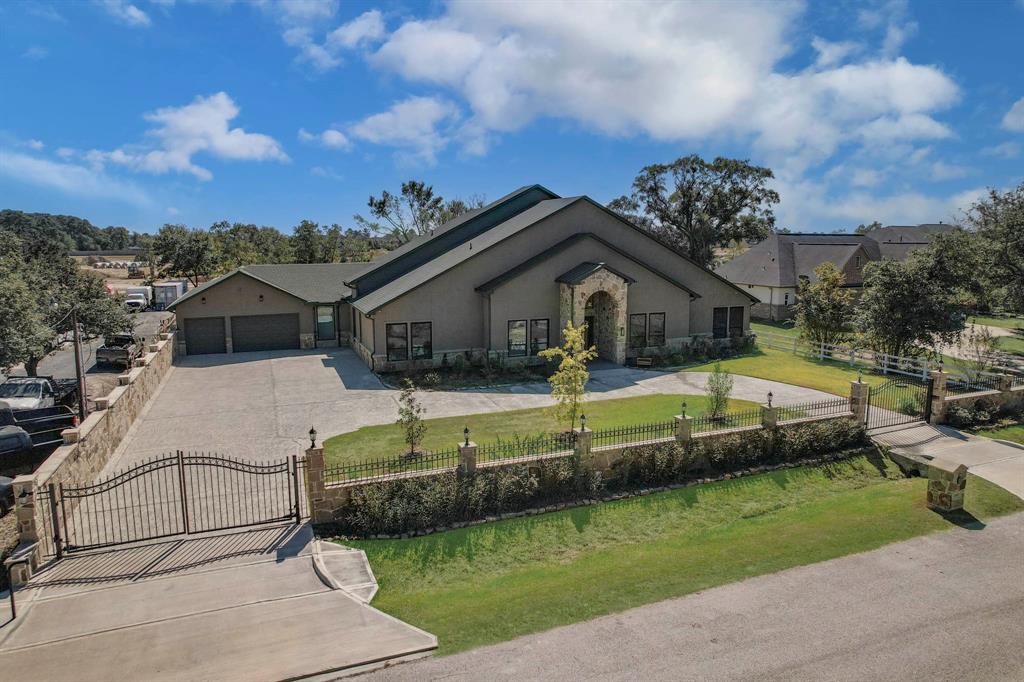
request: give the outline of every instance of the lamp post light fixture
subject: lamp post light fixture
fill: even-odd
[[[586,418],[585,414],[581,414],[580,420],[581,426],[580,432],[581,430],[581,432],[585,431],[586,425]]]
[[[687,404],[685,400],[681,402],[681,415],[682,417],[686,417],[686,410]]]
[[[310,439],[311,445],[311,449],[315,449],[316,445],[316,441],[317,433],[314,427],[311,427],[308,434]]]
[[[770,390],[767,395],[767,403],[769,408],[773,407],[772,406],[773,393]]]
[[[862,372],[860,368],[858,368],[857,381],[857,383],[863,383],[862,376]]]
[[[468,427],[468,425],[466,425],[463,432],[465,441],[465,446],[469,447],[469,439],[470,431]]]

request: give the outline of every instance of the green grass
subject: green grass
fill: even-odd
[[[974,432],[978,435],[990,438],[1012,441],[1024,445],[1024,424],[1017,424],[981,430]]]
[[[1024,336],[1019,336],[1005,337],[996,337],[995,340],[997,347],[1004,352],[1020,355],[1024,355]]]
[[[750,326],[751,330],[757,334],[767,333],[792,337],[798,337],[799,331],[791,321],[782,322],[770,321],[759,321],[757,322],[751,321]]]
[[[1024,329],[1024,317],[998,317],[978,315],[970,317],[969,323],[973,323],[1010,329]]]
[[[555,418],[550,408],[531,408],[519,410],[442,418],[426,419],[427,431],[421,447],[427,450],[450,448],[462,440],[463,430],[468,425],[473,440],[479,444],[512,439],[516,433],[523,437],[558,431],[564,428]],[[680,412],[681,400],[687,401],[687,415],[698,416],[705,412],[706,400],[705,396],[666,394],[590,401],[583,407],[589,428],[598,429],[669,420]],[[398,456],[407,450],[402,431],[396,423],[361,428],[356,431],[328,438],[324,443],[327,465],[358,462],[368,459]],[[755,403],[741,400],[731,400],[730,409],[740,410],[755,407]],[[425,406],[429,417],[429,400],[424,400]]]
[[[730,373],[767,379],[806,387],[844,396],[849,396],[851,381],[856,381],[858,376],[857,370],[842,362],[829,360],[821,361],[804,357],[782,350],[767,348],[758,348],[753,352],[740,357],[721,360],[722,367]],[[688,367],[683,371],[710,371],[714,366],[714,362]],[[876,385],[885,381],[886,377],[869,375],[864,373],[863,381]]]
[[[966,506],[970,514],[951,519],[929,511],[924,504],[926,480],[903,478],[888,459],[872,464],[865,456],[841,463],[795,469],[559,512],[466,528],[409,540],[357,541],[347,543],[365,550],[381,587],[373,606],[437,635],[444,655],[690,593],[742,579],[867,550],[962,523],[980,527],[983,519],[1024,509],[1024,503],[1000,489],[972,476],[968,484]]]

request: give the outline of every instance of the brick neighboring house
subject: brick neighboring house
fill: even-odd
[[[719,266],[716,272],[758,298],[759,302],[752,307],[751,314],[755,319],[784,320],[792,318],[798,283],[802,277],[815,281],[814,268],[825,262],[832,262],[845,274],[847,286],[859,288],[863,285],[863,267],[869,262],[887,258],[901,260],[914,250],[927,246],[935,235],[957,229],[955,225],[923,224],[916,226],[888,226],[871,231],[865,235],[849,234],[821,234],[807,233],[773,234],[737,257]]]
[[[725,339],[749,333],[749,309],[757,297],[690,260],[588,197],[561,197],[538,185],[531,185],[466,214],[369,263],[246,266],[188,292],[172,304],[184,333],[179,335],[186,354],[351,345],[368,366],[379,371],[435,366],[464,357],[478,360],[482,355],[513,362],[533,362],[540,350],[560,342],[560,331],[569,320],[588,324],[588,334],[602,358],[621,363],[632,357],[662,353],[697,337]]]

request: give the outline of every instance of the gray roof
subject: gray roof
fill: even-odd
[[[389,282],[367,294],[353,301],[352,305],[365,314],[371,314],[389,302],[429,281],[484,250],[516,234],[522,230],[582,199],[582,196],[545,200],[482,233],[473,239],[458,245],[434,258],[427,261],[415,269]]]
[[[615,269],[603,262],[583,262],[566,272],[556,277],[555,281],[570,284],[579,284],[584,281],[587,277],[602,269],[612,273],[631,284],[637,282],[633,278]]]
[[[801,276],[814,277],[813,269],[827,260],[842,268],[861,248],[868,260],[879,260],[883,258],[903,259],[913,250],[927,245],[936,234],[953,230],[956,226],[933,224],[917,226],[891,226],[874,230],[866,235],[848,234],[773,234],[747,251],[718,267],[715,272],[734,283],[781,287],[795,287]]]
[[[194,288],[168,306],[170,310],[179,304],[239,274],[248,276],[291,295],[308,303],[333,303],[347,298],[352,292],[344,282],[369,267],[372,263],[356,263],[304,264],[264,264],[243,266],[224,275]]]

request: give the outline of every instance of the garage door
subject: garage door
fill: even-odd
[[[184,329],[187,355],[215,353],[226,353],[225,317],[208,317],[206,318],[185,318],[184,323]]]
[[[299,328],[299,314],[287,314],[231,317],[232,342],[233,352],[290,349],[300,349]]]

